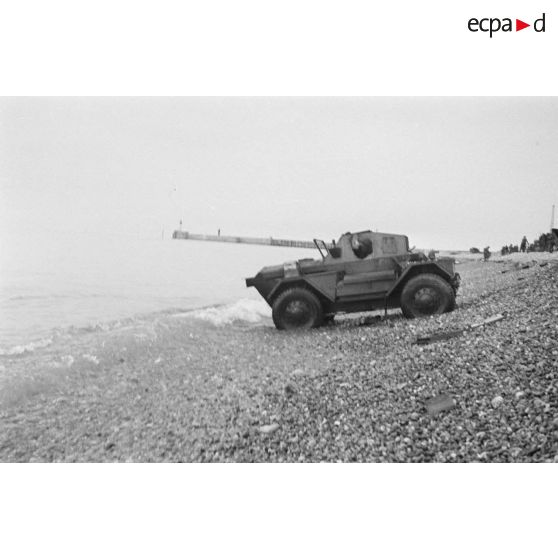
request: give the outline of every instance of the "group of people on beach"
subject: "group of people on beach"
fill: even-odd
[[[527,240],[526,236],[523,237],[519,245],[504,245],[501,249],[501,256],[519,252],[552,252],[558,248],[558,237],[556,233],[551,232],[549,233],[543,233],[531,243]]]

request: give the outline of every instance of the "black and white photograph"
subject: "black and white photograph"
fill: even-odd
[[[440,1],[387,3],[286,0],[279,5],[252,0],[193,2],[100,2],[93,6],[61,0],[29,2],[3,3],[0,21],[0,442],[1,552],[8,556],[404,556],[547,555],[555,548],[552,506],[557,494],[554,476],[558,458],[558,92],[554,68],[557,43],[551,6],[499,1],[449,5]]]
[[[2,280],[2,418],[0,454],[3,461],[254,462],[551,462],[558,460],[558,315],[556,283],[558,268],[558,226],[555,222],[558,169],[558,101],[554,98],[295,98],[70,98],[7,98],[2,100],[3,197],[11,211],[3,221]]]

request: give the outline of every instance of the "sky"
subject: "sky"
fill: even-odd
[[[558,98],[548,97],[20,97],[0,99],[0,234],[9,239],[21,233],[39,231],[44,235],[77,231],[150,236],[170,235],[182,219],[182,229],[197,233],[210,233],[302,239],[339,237],[343,232],[369,229],[408,235],[411,244],[427,249],[500,248],[503,244],[518,243],[525,234],[530,240],[550,227],[552,204],[558,205]]]

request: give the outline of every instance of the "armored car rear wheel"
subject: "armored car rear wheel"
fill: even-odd
[[[321,304],[317,296],[307,289],[298,287],[287,290],[280,294],[272,305],[272,318],[277,329],[282,330],[307,329],[320,326],[323,320],[323,312]]]
[[[402,312],[406,318],[415,318],[440,314],[453,310],[455,306],[455,294],[451,285],[438,275],[432,274],[420,274],[410,279],[403,288],[400,301]]]

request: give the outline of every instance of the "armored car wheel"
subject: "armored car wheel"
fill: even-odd
[[[400,302],[402,311],[406,318],[415,318],[444,313],[452,310],[455,306],[455,294],[451,285],[442,278],[434,274],[420,274],[410,279],[402,289]]]
[[[273,321],[277,329],[282,330],[309,329],[321,325],[323,318],[323,312],[321,304],[317,296],[307,289],[299,287],[295,287],[287,290],[280,294],[272,305],[272,315]]]

